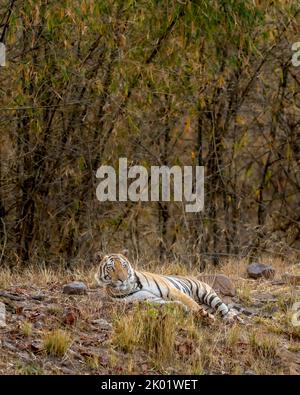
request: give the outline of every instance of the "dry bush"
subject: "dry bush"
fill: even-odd
[[[56,329],[56,330],[51,331],[44,335],[43,342],[43,347],[46,353],[51,355],[60,357],[64,356],[67,351],[69,348],[72,342],[72,338],[70,334],[70,333],[60,329]]]

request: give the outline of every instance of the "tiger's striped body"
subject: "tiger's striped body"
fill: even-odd
[[[115,300],[133,301],[142,300],[146,300],[158,303],[178,303],[184,306],[188,310],[192,311],[199,316],[213,321],[214,317],[211,313],[219,313],[225,319],[231,319],[236,316],[236,312],[230,311],[226,304],[222,301],[213,289],[207,284],[192,277],[186,276],[161,275],[143,271],[134,270],[128,260],[121,254],[111,254],[104,257],[101,261],[97,272],[95,278],[99,285],[104,286],[108,295]]]

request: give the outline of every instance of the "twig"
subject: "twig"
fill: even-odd
[[[1,220],[1,221],[3,225],[4,238],[4,242],[1,254],[0,261],[0,266],[2,261],[2,260],[6,246],[7,240],[7,235],[5,223],[2,217]]]

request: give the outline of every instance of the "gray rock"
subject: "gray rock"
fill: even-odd
[[[245,371],[244,374],[245,375],[258,375],[252,370],[249,369]]]
[[[37,301],[41,301],[45,300],[46,297],[47,296],[41,293],[37,293],[37,294],[32,295],[32,299]]]
[[[0,328],[5,328],[6,326],[6,308],[4,303],[2,302],[0,302]]]
[[[112,329],[112,324],[107,321],[104,319],[96,319],[98,320],[93,320],[92,323],[98,325],[101,329],[110,330]]]
[[[272,266],[263,264],[261,263],[251,263],[247,268],[247,272],[249,277],[255,279],[261,278],[263,277],[267,279],[271,279],[274,278],[275,272],[275,271]]]
[[[16,346],[6,341],[2,341],[2,346],[7,349],[11,351],[15,352],[19,349]]]
[[[65,294],[72,295],[79,295],[86,294],[87,292],[87,286],[82,282],[74,281],[76,282],[74,282],[64,285],[63,289],[63,293]]]
[[[34,327],[37,329],[41,329],[43,326],[42,322],[41,322],[38,321],[34,323]]]

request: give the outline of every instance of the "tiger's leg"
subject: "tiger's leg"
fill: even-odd
[[[152,302],[161,304],[166,303],[166,300],[163,299],[157,296],[156,295],[149,291],[141,290],[131,295],[127,296],[122,300],[130,302],[139,301],[150,301]]]
[[[170,290],[168,297],[169,298],[180,302],[190,310],[194,312],[198,317],[206,319],[210,322],[214,322],[215,321],[215,317],[211,314],[208,312],[193,299],[191,297],[174,287],[173,286]]]
[[[221,299],[213,289],[213,288],[208,285],[209,284],[204,284],[205,290],[203,294],[202,295],[198,293],[199,302],[202,302],[202,304],[205,304],[211,309],[217,313],[219,313],[224,321],[230,322],[232,323],[236,321],[243,323],[243,320],[238,316],[238,312],[234,309],[230,309]]]
[[[125,302],[132,303],[142,301],[148,301],[152,303],[159,304],[175,304],[179,305],[183,308],[185,312],[189,312],[190,308],[185,304],[178,300],[166,300],[157,296],[149,291],[147,291],[143,290],[122,299],[124,303]]]

